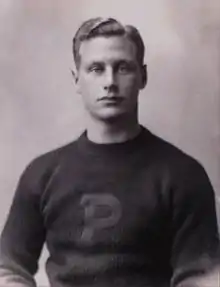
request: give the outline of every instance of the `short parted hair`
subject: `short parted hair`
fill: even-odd
[[[80,55],[79,51],[82,42],[99,36],[109,37],[112,36],[125,36],[131,41],[135,44],[136,48],[137,60],[141,67],[143,65],[145,49],[144,43],[138,29],[131,25],[123,25],[114,18],[108,18],[96,17],[98,18],[93,18],[86,21],[80,26],[75,35],[73,39],[73,43],[72,48],[74,60],[77,69],[79,68],[80,62]]]

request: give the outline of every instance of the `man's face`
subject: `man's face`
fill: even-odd
[[[139,90],[145,87],[144,72],[144,67],[140,67],[136,55],[136,48],[135,44],[125,37],[121,36],[101,37],[101,36],[82,42],[80,49],[80,63],[77,76],[77,90],[82,95],[85,106],[90,115],[94,118],[101,120],[111,120],[126,115],[136,115]]]

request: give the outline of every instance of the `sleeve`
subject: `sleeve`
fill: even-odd
[[[33,173],[33,169],[30,165],[22,175],[15,193],[7,219],[0,238],[0,287],[14,286],[23,287],[36,286],[34,276],[38,268],[38,262],[45,238],[45,233],[43,219],[40,210],[40,199],[39,184],[37,174]]]
[[[214,192],[209,179],[203,167],[195,161],[191,161],[187,168],[181,168],[181,175],[177,176],[176,184],[172,196],[172,241],[171,262],[173,270],[173,275],[171,283],[171,286],[186,286],[181,283],[190,278],[199,278],[205,274],[212,271],[219,263],[219,238],[216,211]],[[213,287],[217,286],[217,282],[213,286]]]

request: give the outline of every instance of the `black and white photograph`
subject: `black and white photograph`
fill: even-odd
[[[0,287],[220,287],[220,1],[190,0],[183,1],[167,0],[106,1],[100,0],[1,0],[0,9],[0,184]]]

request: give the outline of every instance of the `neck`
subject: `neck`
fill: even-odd
[[[121,143],[136,137],[139,133],[141,129],[137,119],[129,120],[130,119],[122,120],[117,120],[110,122],[94,120],[89,119],[87,126],[87,133],[88,139],[92,141],[93,142],[102,144],[117,143]]]

